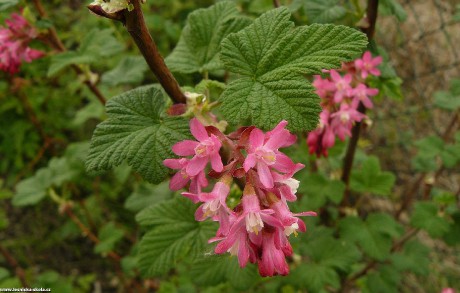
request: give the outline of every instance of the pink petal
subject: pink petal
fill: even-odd
[[[199,173],[204,170],[208,161],[208,158],[206,157],[198,157],[196,156],[192,158],[186,168],[186,171],[189,176],[195,176]]]
[[[211,192],[209,193],[200,193],[199,196],[199,200],[203,202],[208,202],[217,199],[219,197],[217,193]]]
[[[196,194],[188,192],[182,192],[181,194],[186,197],[192,200],[193,203],[198,203],[199,201],[199,196]]]
[[[331,78],[332,78],[334,82],[337,82],[341,80],[341,76],[340,75],[337,71],[333,70],[330,71]]]
[[[257,164],[257,170],[261,183],[267,188],[273,188],[274,184],[273,182],[273,178],[270,171],[268,166],[264,163],[259,161]]]
[[[383,59],[381,56],[378,56],[371,61],[372,65],[377,66],[382,63]]]
[[[188,176],[186,178],[182,172],[177,172],[171,179],[169,183],[169,187],[171,190],[176,191],[182,189],[187,184],[190,179]]]
[[[275,169],[281,172],[286,173],[293,171],[294,167],[295,169],[295,165],[293,162],[289,157],[284,154],[280,152],[279,151],[276,155],[276,160],[274,164],[271,166]]]
[[[213,170],[217,172],[221,172],[223,169],[223,165],[222,160],[218,152],[216,152],[210,156],[211,165]]]
[[[255,149],[263,145],[265,136],[263,132],[259,129],[257,128],[255,128],[251,131],[249,139],[250,149]]]
[[[209,136],[204,126],[195,118],[193,118],[190,122],[190,129],[192,134],[198,141],[202,141],[208,139],[209,137]]]
[[[195,220],[198,221],[203,221],[207,218],[204,215],[202,206],[201,206],[196,210],[195,215]]]
[[[254,167],[256,163],[256,158],[254,154],[252,153],[246,157],[246,158],[243,164],[243,167],[246,173],[249,169]]]
[[[238,253],[238,259],[240,267],[243,268],[246,266],[249,259],[249,249],[246,243],[245,244],[246,240],[244,239],[245,238],[240,236],[239,248]]]
[[[181,159],[167,159],[163,161],[163,165],[169,168],[174,169],[182,169],[182,164],[180,162]]]
[[[196,146],[198,146],[199,143],[195,141],[189,140],[186,140],[179,142],[174,145],[173,144],[172,150],[175,154],[181,156],[185,156],[194,155]]]

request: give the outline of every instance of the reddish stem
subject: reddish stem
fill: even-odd
[[[8,263],[14,270],[16,275],[19,279],[23,287],[28,288],[30,287],[26,279],[24,270],[22,268],[18,263],[16,259],[0,244],[0,252]]]
[[[49,40],[52,47],[59,52],[63,52],[67,51],[67,50],[59,38],[56,31],[53,27],[49,27],[47,36]],[[105,105],[107,99],[104,96],[96,86],[90,81],[86,79],[84,83],[90,90],[94,94],[101,104]],[[40,0],[33,0],[34,5],[39,13],[40,17],[47,18],[47,14]],[[73,70],[78,74],[82,74],[84,73],[80,67],[76,65],[72,65]]]

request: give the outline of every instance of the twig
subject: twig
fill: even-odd
[[[48,38],[53,48],[59,52],[63,52],[67,51],[67,50],[59,38],[56,31],[52,26],[48,30]],[[104,96],[100,91],[90,80],[86,79],[84,83],[102,104],[105,105],[107,99]],[[33,3],[37,10],[41,18],[47,18],[47,14],[40,0],[33,0]],[[78,74],[84,74],[83,70],[77,65],[72,65],[73,70]]]
[[[33,125],[37,131],[44,143],[47,144],[51,140],[50,137],[48,137],[44,131],[43,127],[40,122],[27,97],[19,88],[16,92],[16,96],[17,96],[29,120]]]
[[[16,259],[0,244],[0,252],[8,263],[14,270],[16,275],[19,279],[23,287],[28,288],[30,287],[26,279],[24,270],[22,268],[18,263]]]
[[[343,283],[341,292],[347,292],[352,284],[354,282],[360,278],[360,277],[364,276],[372,269],[380,263],[376,262],[378,261],[372,260],[362,269],[358,272],[356,273],[348,279],[345,279]],[[395,242],[393,244],[390,251],[393,252],[400,250],[406,242],[419,232],[419,229],[413,228],[411,228],[402,238]]]
[[[186,97],[182,92],[178,83],[166,65],[154,41],[147,28],[141,8],[141,4],[139,0],[130,0],[133,7],[133,11],[124,10],[119,13],[112,14],[108,14],[101,10],[100,7],[92,5],[87,7],[93,12],[107,18],[120,21],[125,25],[128,32],[131,36],[145,59],[151,70],[155,75],[159,82],[170,97],[174,103],[186,103]]]
[[[349,188],[349,181],[352,169],[353,164],[354,156],[359,138],[361,129],[362,122],[358,122],[353,126],[352,131],[352,135],[348,145],[346,154],[343,161],[343,171],[341,179],[345,184],[346,188],[345,189],[343,200],[341,205],[345,206],[349,204],[350,189]],[[368,0],[366,15],[368,22],[368,26],[360,29],[367,35],[369,42],[373,39],[375,32],[375,27],[377,19],[378,13],[378,0]],[[365,114],[365,107],[360,103],[357,110],[361,113]]]
[[[345,206],[349,204],[350,190],[349,182],[353,165],[354,157],[361,130],[362,122],[357,122],[352,129],[352,134],[348,145],[346,154],[344,158],[343,165],[343,172],[340,180],[345,183],[345,187],[344,196],[342,202],[342,206]],[[357,110],[361,113],[365,114],[365,109],[364,104],[360,103]]]
[[[279,1],[280,0],[273,0],[273,6],[276,8],[280,7],[281,5]]]
[[[64,208],[64,211],[69,217],[79,228],[85,236],[87,236],[90,240],[96,244],[99,244],[100,242],[99,238],[94,234],[91,232],[89,228],[85,226],[85,224],[81,222],[81,221],[73,212],[70,205],[66,205]],[[120,262],[121,258],[118,254],[110,250],[107,254],[109,258],[116,262]]]
[[[68,204],[64,206],[63,210],[69,217],[90,240],[96,244],[99,244],[100,242],[99,238],[91,232],[89,228],[84,225],[78,217],[74,214],[72,210],[71,205]],[[121,269],[121,256],[116,253],[112,251],[108,251],[107,256],[116,264],[116,272],[127,292],[133,292],[132,288],[130,288]],[[134,284],[140,293],[146,291],[138,284],[136,280],[132,280],[133,284]]]

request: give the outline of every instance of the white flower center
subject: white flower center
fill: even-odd
[[[256,234],[256,235],[261,231],[264,226],[264,224],[261,218],[259,213],[249,212],[247,216],[245,218],[246,225],[246,229],[248,232],[252,232]]]
[[[296,232],[299,228],[298,224],[296,223],[294,223],[290,226],[285,227],[284,231],[286,236],[290,236],[293,232],[294,233],[296,237],[297,236],[297,232]]]

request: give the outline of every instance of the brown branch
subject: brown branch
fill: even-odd
[[[88,6],[88,9],[96,14],[113,20],[117,20],[123,23],[139,49],[151,70],[174,103],[186,103],[186,97],[182,92],[178,83],[166,65],[158,49],[154,40],[148,30],[141,8],[141,4],[139,0],[132,0],[130,1],[133,6],[133,10],[129,11],[126,9],[116,13],[110,14],[103,11],[100,7],[93,5]]]
[[[73,212],[70,205],[67,205],[64,207],[64,211],[69,217],[79,228],[85,236],[87,236],[90,240],[96,244],[99,244],[100,242],[99,238],[94,234],[91,232],[89,228],[85,226],[85,225]],[[118,263],[120,262],[121,258],[118,254],[112,251],[111,251],[107,253],[107,254],[109,258]]]
[[[155,75],[162,86],[173,101],[175,103],[186,103],[186,97],[182,92],[178,83],[166,65],[154,41],[147,28],[141,8],[140,0],[130,0],[134,7],[133,11],[124,10],[124,17],[125,21],[124,23],[128,32],[134,40],[150,68]]]
[[[280,7],[281,5],[279,0],[273,0],[273,6],[276,8]]]
[[[362,122],[357,122],[352,129],[352,134],[348,145],[346,154],[343,161],[343,172],[340,180],[345,183],[345,187],[344,196],[342,202],[342,206],[346,206],[349,204],[350,190],[349,182],[353,165],[354,157],[361,130]],[[360,103],[357,110],[364,114],[366,109],[362,103]]]
[[[345,206],[351,203],[349,203],[350,192],[349,181],[351,174],[353,164],[354,156],[359,138],[361,129],[362,122],[358,122],[353,126],[352,131],[352,135],[348,145],[346,154],[343,161],[343,171],[341,179],[345,184],[346,188],[345,189],[343,200],[341,205]],[[378,13],[378,0],[368,0],[367,10],[366,15],[369,25],[360,29],[367,35],[369,42],[373,39],[375,33],[375,29]],[[365,114],[365,109],[364,104],[360,103],[357,110],[361,113]]]
[[[64,52],[68,50],[65,47],[58,36],[56,31],[53,27],[49,27],[47,35],[50,43],[53,48],[59,52]],[[86,79],[84,83],[102,104],[105,105],[107,99],[104,96],[96,86],[90,81]],[[48,17],[46,12],[40,0],[33,0],[33,3],[40,16],[40,17],[44,18]],[[78,74],[83,74],[83,70],[77,65],[72,65],[73,70]]]
[[[73,212],[70,204],[66,204],[63,209],[63,212],[65,212],[73,222],[77,225],[84,235],[88,237],[92,242],[97,245],[101,242],[100,240]],[[121,256],[116,253],[112,251],[108,251],[107,255],[115,264],[116,271],[117,275],[125,288],[128,292],[133,292],[132,288],[129,287],[129,284],[121,270]],[[137,281],[133,279],[132,282],[137,289],[137,292],[146,292],[142,287]]]
[[[367,36],[369,41],[370,41],[374,38],[376,23],[378,15],[378,8],[379,0],[368,0],[368,2],[366,12],[366,17],[368,21],[368,26],[366,27],[361,28],[361,29]]]
[[[353,283],[357,280],[363,276],[365,276],[368,272],[379,264],[379,262],[372,260],[362,269],[358,272],[356,273],[348,279],[345,279],[342,283],[342,288],[341,292],[348,292]],[[413,228],[411,228],[406,234],[397,241],[393,243],[393,244],[390,251],[395,252],[401,249],[406,242],[419,232],[419,229]]]
[[[23,287],[28,288],[30,287],[27,281],[25,276],[25,272],[14,257],[0,244],[0,252],[8,263],[14,270],[16,275],[19,279]]]

